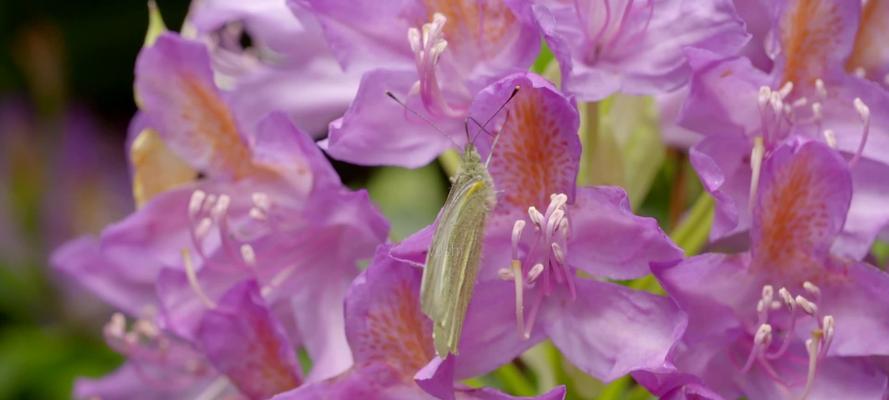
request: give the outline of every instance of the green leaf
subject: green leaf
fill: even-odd
[[[626,395],[633,382],[629,376],[623,376],[608,384],[607,384],[596,398],[598,400],[621,400],[626,398]]]
[[[618,185],[625,188],[635,210],[646,197],[665,159],[665,147],[660,137],[657,117],[653,100],[649,97],[614,95],[599,103],[586,103],[580,105],[581,121],[580,133],[583,150],[578,181],[581,185]]]
[[[876,260],[877,266],[884,270],[886,269],[887,263],[889,260],[889,242],[879,240],[874,243],[872,250],[872,253]]]
[[[714,201],[710,195],[706,192],[702,192],[686,216],[670,234],[671,239],[680,247],[684,250],[687,256],[696,255],[706,245],[714,217]]]
[[[537,394],[534,383],[513,363],[509,363],[502,366],[493,372],[492,376],[501,382],[502,388],[508,393],[519,396],[532,396]]]

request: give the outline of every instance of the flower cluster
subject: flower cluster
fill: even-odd
[[[540,343],[550,343],[580,372],[605,383],[629,376],[652,394],[666,399],[885,399],[889,392],[889,277],[870,250],[889,230],[889,50],[879,40],[888,37],[889,1],[803,0],[399,0],[196,0],[180,32],[167,31],[154,7],[151,28],[136,62],[134,92],[139,111],[131,123],[127,146],[135,211],[95,236],[71,240],[52,254],[54,267],[117,309],[103,331],[108,344],[127,361],[108,377],[78,380],[73,396],[88,399],[508,399],[514,396],[471,380],[509,364]],[[456,239],[480,244],[476,274],[456,354],[436,354],[434,323],[421,307],[423,270],[442,218],[398,242],[389,237],[389,223],[365,191],[346,187],[325,155],[351,164],[416,168],[464,147],[476,149],[494,187],[481,233]],[[629,96],[653,96],[661,110],[659,123],[666,142],[686,151],[713,209],[712,225],[685,218],[709,245],[703,253],[666,234],[657,219],[634,214],[640,201],[618,186],[595,186],[586,181],[601,168],[623,171],[624,165],[597,161],[606,142],[597,128],[611,101]],[[562,399],[575,388],[542,386],[538,399]],[[612,126],[629,126],[646,113],[618,113],[613,106]],[[444,274],[464,274],[457,259]],[[437,248],[456,259],[460,248]]]

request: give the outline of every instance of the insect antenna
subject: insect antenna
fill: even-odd
[[[455,147],[459,149],[461,147],[455,142],[451,136],[446,133],[433,123],[430,119],[409,107],[408,105],[399,99],[395,94],[390,91],[385,91],[386,95],[404,108],[404,109],[422,120],[433,129],[451,142]]]
[[[513,99],[518,93],[520,89],[520,86],[516,85],[509,96],[483,124],[471,116],[467,117],[467,120],[465,124],[467,137],[469,140],[468,124],[469,120],[477,126],[485,133],[494,138],[493,139],[490,151],[487,159],[485,163],[486,168],[490,161],[495,147],[499,139],[500,135],[499,134],[494,134],[487,130],[486,127]],[[478,134],[469,142],[474,143],[478,135]]]

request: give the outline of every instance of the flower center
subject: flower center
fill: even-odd
[[[216,242],[211,232],[215,226],[218,236],[218,243],[227,258],[247,269],[257,268],[257,254],[250,240],[240,238],[231,225],[229,211],[232,201],[230,196],[225,194],[208,194],[201,190],[195,190],[192,194],[188,207],[188,214],[191,224],[189,231],[192,244],[202,264],[210,259],[206,247]],[[253,231],[251,237],[262,237],[266,232],[272,234],[280,230],[279,221],[272,213],[274,204],[268,194],[261,192],[255,192],[250,195],[251,204],[247,216],[246,223],[242,224],[239,231]],[[191,251],[187,248],[182,248],[183,266],[190,286],[196,295],[206,307],[212,309],[216,307],[215,302],[207,296],[199,281],[196,268],[192,260]],[[261,295],[266,296],[294,273],[295,265],[283,269],[269,279],[261,289]],[[252,225],[258,225],[258,234],[254,230]]]
[[[784,355],[794,338],[794,333],[798,320],[802,318],[812,318],[817,325],[805,342],[805,346],[808,356],[808,365],[807,376],[801,399],[805,399],[811,389],[819,361],[825,357],[834,337],[835,323],[833,316],[829,315],[820,316],[817,303],[820,299],[820,289],[810,282],[805,281],[803,287],[809,298],[800,295],[794,296],[783,286],[778,292],[780,300],[775,299],[773,286],[767,285],[763,286],[761,297],[756,306],[758,327],[753,335],[753,344],[747,359],[741,371],[746,373],[756,364],[763,368],[766,373],[778,382],[784,382],[771,364]],[[790,317],[779,319],[769,318],[783,309]],[[779,344],[773,340],[775,335],[784,332]],[[783,329],[775,328],[783,322]]]
[[[558,286],[567,286],[572,300],[576,297],[576,290],[573,278],[574,271],[566,262],[567,242],[569,231],[569,222],[566,206],[568,196],[562,193],[551,195],[549,205],[545,213],[541,213],[533,206],[529,208],[528,213],[534,232],[526,252],[522,250],[522,237],[527,223],[525,219],[515,220],[511,237],[512,245],[512,260],[510,268],[500,270],[501,279],[515,281],[516,317],[518,330],[525,338],[529,338],[540,306],[544,298],[550,296]],[[524,292],[536,287],[541,280],[541,287],[537,292],[526,321],[524,307]]]
[[[828,145],[833,148],[838,147],[835,131],[823,128],[824,110],[824,102],[828,97],[828,92],[823,80],[819,78],[815,80],[815,100],[810,102],[809,98],[805,96],[799,96],[793,101],[788,100],[794,88],[793,82],[788,81],[778,90],[774,90],[767,86],[761,86],[757,99],[760,117],[760,133],[753,138],[754,144],[750,154],[751,172],[750,198],[749,206],[753,207],[755,197],[758,187],[762,162],[768,150],[772,149],[789,136],[793,127],[799,124],[813,124]],[[868,139],[870,124],[870,109],[861,99],[856,97],[852,104],[862,123],[861,139],[858,147],[849,164],[853,168],[861,157]],[[803,118],[802,111],[806,111]]]

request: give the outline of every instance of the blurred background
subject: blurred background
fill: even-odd
[[[135,111],[132,94],[133,63],[142,44],[147,24],[146,4],[140,0],[97,0],[81,2],[54,0],[20,1],[0,0],[0,187],[0,399],[68,399],[74,377],[81,375],[99,376],[113,369],[122,360],[102,343],[101,328],[111,312],[87,293],[63,281],[47,267],[51,249],[77,235],[100,232],[101,227],[126,215],[133,209],[123,145],[129,120]],[[170,26],[179,26],[187,10],[188,1],[158,1]]]

